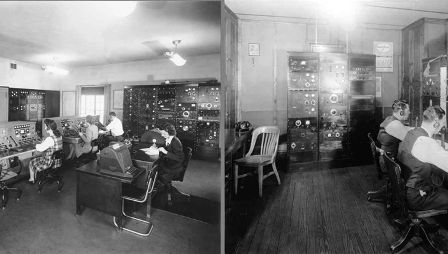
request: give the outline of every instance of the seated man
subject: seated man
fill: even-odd
[[[423,113],[423,121],[421,127],[409,131],[406,135],[399,149],[398,155],[398,159],[404,166],[403,170],[409,170],[406,185],[407,189],[406,198],[410,209],[417,210],[442,209],[448,209],[448,190],[441,188],[435,188],[441,180],[435,181],[435,177],[443,175],[448,171],[448,151],[445,151],[437,141],[431,137],[436,134],[446,125],[444,119],[445,111],[439,106],[429,106]]]
[[[115,112],[110,112],[109,114],[110,122],[104,129],[108,131],[110,131],[110,135],[104,137],[105,140],[107,144],[108,144],[113,141],[120,142],[124,141],[123,133],[124,134],[122,123],[116,116]]]
[[[92,140],[98,139],[98,127],[94,124],[94,120],[92,116],[87,114],[86,118],[87,126],[88,126],[85,131],[85,133],[79,131],[79,135],[83,142],[75,144],[75,156],[79,158],[82,154],[90,152],[92,148],[91,144]]]
[[[381,144],[381,148],[386,152],[391,152],[396,158],[398,151],[399,145],[404,138],[407,133],[413,127],[406,126],[402,123],[409,118],[410,113],[409,106],[406,101],[400,100],[395,100],[392,106],[393,114],[387,117],[380,125],[380,130],[378,134],[377,139]]]
[[[35,177],[37,172],[44,170],[48,168],[52,165],[53,159],[52,161],[52,156],[55,151],[61,150],[63,145],[62,140],[62,134],[57,128],[57,124],[53,120],[49,119],[45,119],[44,123],[46,132],[50,135],[40,144],[36,144],[36,150],[43,153],[42,156],[31,159],[29,163],[29,168],[30,176],[29,181],[26,181],[27,184],[34,184]]]
[[[158,147],[161,154],[160,158],[154,163],[158,168],[158,178],[162,184],[166,185],[171,182],[174,175],[182,170],[182,165],[184,158],[183,148],[182,144],[179,139],[175,137],[176,131],[173,125],[169,123],[164,123],[160,129],[161,135],[166,139],[165,147]]]

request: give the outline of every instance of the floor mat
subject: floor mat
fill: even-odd
[[[166,211],[183,216],[203,222],[210,224],[215,225],[220,223],[220,203],[215,201],[196,196],[190,195],[189,199],[179,193],[179,192],[176,188],[172,187],[173,192],[172,199],[172,204],[173,205],[169,206],[167,200],[167,193],[163,190],[158,192],[153,196],[152,201],[152,208],[158,209]]]

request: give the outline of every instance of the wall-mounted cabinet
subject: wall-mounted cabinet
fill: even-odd
[[[421,60],[447,54],[447,20],[443,19],[422,18],[406,27],[402,31],[403,67],[403,81],[401,91],[401,98],[407,100],[410,105],[410,109],[411,113],[410,118],[411,122],[415,122],[416,118],[422,113],[422,106],[421,102],[422,92],[422,87],[421,83],[422,79],[422,75],[425,65],[424,67]]]

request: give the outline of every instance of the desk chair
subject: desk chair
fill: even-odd
[[[185,197],[189,202],[190,200],[190,195],[182,192],[178,190],[174,187],[172,185],[172,181],[179,181],[179,182],[183,182],[184,176],[190,160],[192,155],[192,149],[189,147],[184,147],[183,149],[184,155],[184,159],[182,165],[182,170],[174,175],[171,182],[170,182],[166,185],[167,191],[167,199],[168,205],[172,206],[172,199],[173,189],[180,195]]]
[[[40,193],[43,186],[47,183],[51,184],[55,181],[57,182],[58,186],[58,191],[59,193],[63,186],[62,177],[62,176],[56,174],[56,171],[60,169],[62,165],[63,161],[65,157],[65,153],[63,149],[60,150],[56,151],[55,151],[52,156],[53,157],[53,161],[50,167],[44,170],[40,171],[37,172],[37,177],[36,177],[38,185],[38,193]]]
[[[447,210],[435,210],[413,211],[408,209],[406,198],[406,193],[405,182],[401,176],[401,167],[393,158],[393,154],[387,153],[383,156],[391,184],[392,195],[398,204],[403,216],[406,220],[402,226],[402,222],[394,221],[398,227],[405,228],[400,239],[394,244],[390,248],[393,254],[399,251],[415,236],[420,237],[424,242],[428,243],[439,253],[443,253],[435,244],[430,237],[428,233],[434,233],[438,234],[439,224],[429,224],[423,219],[447,213]]]
[[[99,150],[99,139],[95,139],[91,141],[91,147],[92,147],[90,151],[81,155],[81,156],[76,159],[76,168],[80,167],[80,166],[88,163],[94,160],[96,160],[96,154]]]
[[[378,147],[371,134],[372,133],[368,133],[368,137],[370,141],[370,146],[373,158],[374,166],[377,172],[377,176],[380,181],[385,178],[387,182],[380,187],[377,191],[369,191],[367,194],[367,200],[370,202],[380,202],[385,204],[386,208],[386,214],[390,214],[392,211],[392,206],[390,196],[390,186],[388,177],[388,173],[383,171],[380,165],[380,157],[382,157],[385,151]]]
[[[237,194],[238,186],[238,179],[254,174],[254,172],[239,175],[239,166],[250,167],[255,167],[259,170],[255,173],[258,173],[259,192],[259,196],[262,197],[263,180],[275,173],[279,185],[281,184],[278,172],[276,167],[275,160],[277,152],[278,147],[279,135],[280,131],[278,127],[274,126],[263,126],[255,129],[252,135],[251,145],[249,150],[245,157],[238,159],[234,161],[234,186],[235,194]],[[260,154],[252,154],[254,151],[254,149],[258,136],[261,136],[261,147]],[[263,167],[270,164],[272,165],[273,171],[265,175],[264,175],[263,171]]]
[[[133,201],[134,207],[133,211],[135,211],[135,203],[143,203],[147,201],[148,195],[152,195],[154,188],[155,183],[157,179],[158,172],[156,170],[152,170],[152,171],[148,173],[146,181],[146,188],[144,189],[138,188],[137,186],[128,184],[124,185],[123,184],[122,205],[122,214],[126,217],[149,225],[147,232],[140,232],[132,230],[133,229],[123,227],[123,230],[142,236],[148,236],[151,232],[153,228],[153,224],[151,222],[134,217],[126,214],[124,210],[125,200]],[[114,216],[114,224],[118,227],[116,222],[116,218]]]
[[[19,176],[22,169],[22,164],[19,160],[19,166],[8,169],[1,169],[1,165],[0,168],[1,173],[0,176],[0,190],[2,197],[2,209],[5,209],[8,193],[9,191],[13,191],[17,193],[17,195],[16,199],[19,200],[21,195],[21,190],[14,188],[10,187],[11,183],[15,181],[18,177]]]

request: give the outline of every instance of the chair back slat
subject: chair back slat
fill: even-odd
[[[383,155],[385,164],[387,170],[391,185],[391,189],[393,197],[394,203],[396,203],[401,210],[404,216],[407,216],[408,210],[406,200],[406,191],[405,182],[401,176],[401,168],[399,164],[393,159],[395,157],[390,153],[388,152]]]
[[[275,159],[277,153],[280,130],[277,126],[262,126],[255,129],[252,135],[251,145],[246,157],[253,155],[254,148],[257,140],[258,136],[261,135],[261,144],[260,155],[266,155],[271,156],[270,160],[272,163]]]
[[[374,165],[377,171],[378,177],[380,179],[381,179],[383,174],[383,170],[381,168],[379,160],[380,157],[384,152],[385,151],[378,147],[371,134],[372,133],[368,133],[368,137],[370,141],[370,146],[373,159]]]

